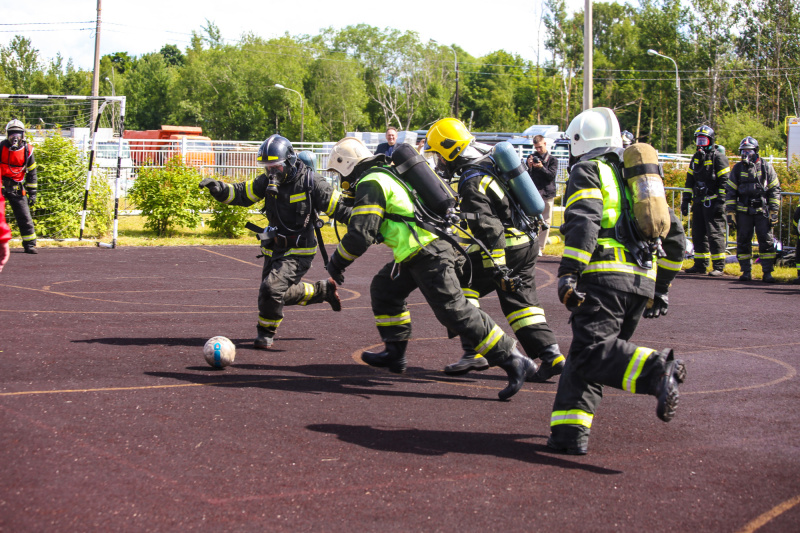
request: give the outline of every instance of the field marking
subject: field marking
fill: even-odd
[[[752,533],[759,529],[775,518],[799,504],[800,504],[800,495],[785,501],[769,510],[747,524],[741,529],[736,532],[738,533]]]

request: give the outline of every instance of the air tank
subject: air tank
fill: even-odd
[[[514,147],[510,143],[503,141],[494,146],[492,154],[493,159],[512,195],[527,216],[532,217],[540,215],[544,210],[545,204]]]

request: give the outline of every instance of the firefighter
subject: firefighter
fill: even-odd
[[[678,385],[686,378],[683,361],[675,359],[671,348],[660,351],[635,345],[630,340],[641,317],[656,318],[668,312],[668,287],[680,268],[685,242],[682,224],[670,209],[671,227],[662,244],[666,256],[656,260],[654,254],[649,268],[640,266],[630,249],[642,242],[631,241],[627,244],[617,240],[617,225],[623,221],[621,194],[625,194],[629,204],[633,195],[621,180],[622,141],[616,116],[609,108],[595,108],[583,112],[573,119],[567,130],[571,142],[570,153],[571,169],[566,191],[564,221],[561,227],[566,246],[558,271],[558,297],[570,312],[573,337],[554,402],[548,447],[565,454],[586,455],[593,418],[602,396],[603,386],[609,386],[633,393],[653,395],[657,398],[656,415],[666,423],[674,417],[678,401]]]
[[[472,237],[480,241],[493,257],[488,257],[475,245],[468,248],[472,277],[471,287],[463,279],[461,289],[468,301],[480,308],[479,299],[493,291],[497,294],[504,314],[524,350],[531,359],[540,358],[542,363],[532,381],[542,382],[562,372],[564,359],[538,298],[535,277],[536,262],[540,253],[536,232],[529,235],[513,226],[511,213],[513,200],[495,180],[492,162],[474,142],[474,138],[459,119],[445,118],[433,123],[427,135],[426,152],[436,155],[438,168],[443,169],[447,179],[458,178],[458,191],[461,198],[461,208]],[[463,354],[460,360],[445,367],[444,372],[449,375],[461,375],[473,370],[486,370],[490,364],[462,337]],[[451,146],[464,146],[463,150],[456,153]]]
[[[329,303],[334,311],[341,311],[341,304],[335,282],[330,279],[311,283],[303,282],[302,278],[310,268],[317,249],[314,226],[318,210],[335,219],[346,223],[349,217],[349,210],[340,199],[341,195],[320,175],[314,172],[302,162],[287,139],[279,135],[272,135],[263,142],[258,151],[257,160],[264,169],[264,173],[244,183],[228,184],[208,178],[200,181],[200,188],[206,187],[215,199],[228,205],[249,206],[264,199],[263,211],[270,225],[259,235],[264,262],[258,300],[259,314],[254,348],[267,349],[273,347],[275,334],[283,319],[283,307],[291,305],[309,305],[324,302]]]
[[[739,281],[751,281],[752,241],[754,230],[757,237],[764,282],[773,284],[776,280],[772,276],[776,254],[775,242],[770,230],[778,223],[778,213],[780,206],[780,184],[776,173],[771,164],[760,158],[758,141],[749,135],[741,141],[739,148],[741,161],[735,164],[728,180],[725,206],[727,223],[737,230],[737,257],[742,272]]]
[[[0,271],[1,273],[10,256],[9,242],[11,238],[11,232],[5,217],[5,199],[0,191]]]
[[[362,352],[362,360],[371,366],[385,368],[394,373],[403,373],[407,367],[406,350],[411,334],[411,316],[405,301],[410,293],[419,288],[438,320],[451,331],[463,337],[493,366],[500,366],[508,375],[509,383],[499,394],[500,400],[508,400],[521,388],[527,378],[536,372],[536,364],[518,351],[515,341],[503,333],[487,314],[470,304],[462,293],[455,269],[456,252],[452,245],[414,222],[414,205],[411,193],[387,164],[387,159],[381,154],[373,156],[359,139],[345,137],[334,146],[329,157],[327,170],[339,173],[344,190],[354,190],[355,200],[347,230],[328,264],[328,271],[337,283],[344,283],[343,272],[373,244],[382,242],[393,250],[394,260],[383,267],[372,280],[370,291],[372,308],[378,331],[386,349],[380,352]]]
[[[33,147],[24,139],[25,129],[24,125],[20,120],[12,119],[6,126],[6,139],[0,142],[0,172],[3,192],[13,212],[22,240],[25,253],[37,254],[37,238],[30,210],[36,203],[37,191],[37,173]]]
[[[692,191],[682,193],[681,214],[686,217],[692,204],[692,217],[691,226],[694,251],[694,265],[684,273],[706,273],[710,258],[712,266],[709,276],[719,277],[723,275],[726,252],[726,233],[724,224],[723,207],[725,200],[725,183],[730,171],[729,162],[723,148],[715,144],[715,133],[709,126],[703,125],[694,132],[697,149],[690,163],[684,188]]]

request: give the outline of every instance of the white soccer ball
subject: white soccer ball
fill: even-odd
[[[223,368],[228,366],[234,362],[236,349],[234,344],[227,338],[223,336],[214,336],[205,343],[204,350],[204,355],[206,360],[209,365],[215,368]]]

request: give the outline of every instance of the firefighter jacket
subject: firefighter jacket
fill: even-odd
[[[728,213],[740,213],[753,215],[779,211],[781,189],[777,175],[771,164],[761,158],[754,164],[739,162],[735,164],[726,183],[727,189],[725,208]]]
[[[505,249],[530,242],[530,238],[524,233],[513,226],[511,214],[511,200],[492,175],[473,166],[461,173],[458,189],[461,200],[460,204],[462,215],[466,218],[469,229],[473,237],[481,242],[492,255],[491,259],[482,254],[482,262],[485,269],[496,265],[506,265]],[[467,250],[471,254],[479,249],[474,245]]]
[[[716,148],[709,153],[702,150],[697,150],[691,160],[686,178],[685,189],[690,189],[692,192],[684,191],[682,199],[683,203],[696,202],[703,202],[715,200],[724,201],[725,197],[725,182],[730,171],[730,166],[727,156]]]
[[[10,241],[12,234],[9,226],[7,223],[5,216],[5,200],[1,192],[0,195],[0,245]]]
[[[372,167],[359,178],[356,185],[355,200],[347,231],[330,260],[343,269],[365,253],[372,244],[382,242],[392,249],[395,261],[399,263],[411,259],[426,245],[436,240],[437,236],[417,226],[414,220],[414,205],[412,197],[400,179],[384,168]]]
[[[298,160],[295,166],[294,174],[277,187],[277,193],[267,191],[270,180],[266,174],[262,174],[255,178],[242,183],[228,184],[220,201],[225,204],[249,207],[264,198],[264,206],[262,211],[266,216],[270,227],[275,228],[275,237],[272,241],[262,240],[262,253],[269,258],[278,255],[302,255],[313,256],[316,252],[317,243],[314,233],[314,220],[317,212],[323,212],[338,221],[347,223],[351,210],[342,203],[340,191],[333,189],[325,179]]]
[[[34,148],[28,143],[24,141],[20,148],[13,150],[7,140],[3,140],[0,144],[0,173],[6,182],[6,186],[9,186],[8,179],[12,180],[17,183],[24,184],[25,188],[30,192],[35,192],[37,185],[37,167],[34,156]]]
[[[557,275],[578,274],[581,279],[599,285],[607,286],[620,291],[652,297],[654,292],[666,293],[669,285],[681,268],[685,244],[683,228],[677,216],[670,209],[671,227],[662,244],[666,257],[653,258],[653,268],[647,269],[639,266],[626,246],[611,236],[623,208],[620,194],[626,193],[630,206],[631,194],[627,187],[620,191],[620,181],[616,173],[622,171],[610,160],[617,154],[603,154],[601,148],[584,156],[571,170],[565,194],[564,224],[560,227],[565,239],[565,248]]]

